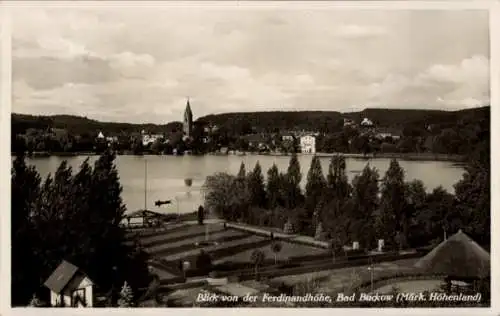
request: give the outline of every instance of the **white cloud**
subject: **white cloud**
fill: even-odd
[[[304,12],[282,10],[256,11],[241,9],[214,8],[210,10],[174,8],[164,9],[60,9],[24,8],[17,12],[13,27],[13,49],[14,111],[39,114],[71,113],[109,120],[163,122],[180,119],[186,99],[190,95],[195,116],[202,116],[213,112],[267,110],[282,108],[290,109],[345,110],[360,106],[461,108],[489,101],[488,13],[479,11],[349,11],[311,10]]]
[[[413,77],[402,75],[388,75],[383,81],[372,83],[367,90],[371,101],[377,101],[383,103],[387,103],[394,106],[398,103],[402,103],[413,104],[414,106],[437,103],[440,106],[451,109],[467,107],[473,107],[487,105],[489,101],[489,62],[487,58],[483,56],[476,55],[469,58],[464,59],[457,65],[442,65],[444,64],[433,65],[427,69]]]
[[[428,70],[421,75],[421,79],[439,82],[451,82],[459,84],[467,83],[471,85],[476,85],[483,86],[488,83],[490,70],[489,61],[485,56],[480,55],[476,55],[462,60],[460,64],[456,65],[446,65],[440,64],[431,66]]]
[[[125,67],[123,68],[134,67],[152,67],[155,63],[155,59],[151,55],[145,54],[135,54],[128,51],[126,52],[122,52],[118,54],[111,56],[110,60],[112,67],[120,68]]]
[[[337,35],[344,38],[353,39],[364,39],[368,37],[380,36],[386,34],[386,30],[382,27],[372,25],[370,26],[365,26],[353,24],[349,24],[343,25],[337,30]]]

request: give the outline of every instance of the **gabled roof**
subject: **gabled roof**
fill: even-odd
[[[72,264],[67,261],[63,260],[61,263],[46,281],[44,285],[52,291],[56,293],[61,293],[61,292],[73,278],[76,274],[79,268]]]
[[[484,277],[490,275],[490,254],[459,229],[457,233],[441,243],[425,256],[418,261],[414,266],[430,273],[443,274],[456,277]]]

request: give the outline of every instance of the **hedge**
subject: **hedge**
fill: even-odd
[[[275,235],[275,239],[282,240],[288,242],[297,244],[302,245],[318,248],[325,249],[329,249],[329,246],[323,246],[316,243],[311,242],[303,240],[298,239],[294,239],[286,237],[276,237]]]
[[[126,232],[126,239],[131,238],[133,239],[136,235],[141,238],[145,238],[158,236],[163,235],[184,229],[189,226],[193,226],[192,225],[186,224],[184,225],[183,225],[171,228],[165,227],[165,226],[157,228],[145,228],[144,230],[140,231],[130,231]]]
[[[170,236],[167,234],[163,235],[164,238],[152,240],[150,241],[143,241],[141,242],[142,246],[147,247],[153,247],[158,245],[172,243],[184,240],[185,239],[194,238],[198,237],[205,236],[206,233],[204,231],[202,232],[195,232],[191,234],[182,235],[174,236]],[[220,229],[216,229],[218,230],[214,230],[210,231],[210,236],[224,231],[226,230]]]
[[[255,230],[249,227],[248,229],[243,227],[236,226],[232,226],[234,225],[230,223],[227,223],[227,227],[235,230],[242,231],[243,231],[250,234],[265,237],[269,237],[271,236],[271,232],[264,232],[258,231],[256,228]],[[278,237],[274,236],[275,239],[278,239]]]
[[[205,247],[201,246],[196,246],[196,243],[193,239],[193,242],[175,247],[171,248],[167,248],[154,251],[148,251],[151,255],[158,256],[160,257],[165,255],[178,253],[186,251],[188,251],[199,248],[202,249]],[[210,240],[212,241],[216,241],[221,243],[224,242],[228,242],[241,239],[248,238],[248,236],[242,235],[237,236],[239,235],[233,236],[226,236]]]

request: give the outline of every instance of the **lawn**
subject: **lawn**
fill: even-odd
[[[315,255],[325,253],[325,249],[289,242],[285,242],[281,241],[282,249],[277,255],[277,261],[285,261],[291,257],[294,257],[304,255]],[[221,258],[215,262],[217,263],[230,262],[251,262],[251,258],[252,252],[256,249],[252,249],[241,252],[235,255]],[[259,248],[256,248],[263,252],[265,256],[266,260],[275,260],[275,255],[271,248],[271,245],[267,245]]]
[[[203,248],[206,252],[210,252],[221,249],[226,248],[232,248],[245,245],[245,244],[250,243],[266,240],[266,238],[258,236],[252,235],[248,235],[248,237],[243,238],[227,242],[223,242],[217,245],[208,246]],[[196,255],[201,251],[195,247],[193,242],[193,249],[177,253],[168,254],[160,257],[163,259],[169,261],[174,261],[191,256]]]

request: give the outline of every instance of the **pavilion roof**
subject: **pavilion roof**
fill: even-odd
[[[443,274],[448,276],[469,278],[470,277],[485,277],[490,275],[490,254],[473,240],[463,232],[460,229],[457,233],[441,243],[415,264],[415,267],[430,273]]]

